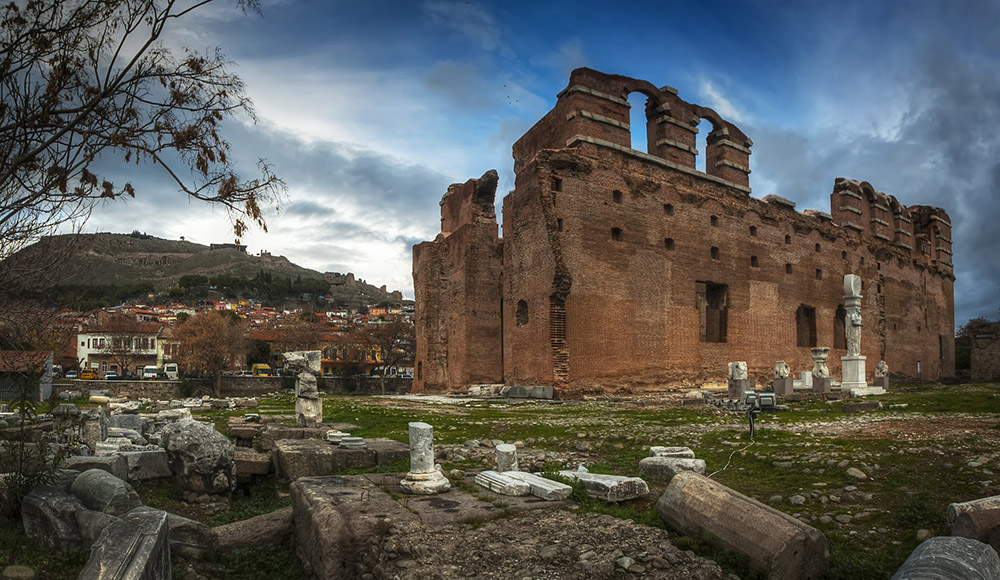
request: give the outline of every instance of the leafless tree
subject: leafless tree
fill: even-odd
[[[216,396],[221,396],[221,375],[238,362],[245,359],[249,344],[247,327],[244,321],[234,316],[228,316],[222,311],[203,311],[183,323],[174,330],[174,336],[179,343],[178,362],[189,371],[200,371],[209,374],[213,380],[213,391]]]
[[[369,324],[359,330],[364,341],[378,350],[378,366],[381,382],[380,386],[382,394],[385,394],[385,378],[391,368],[408,361],[412,361],[415,353],[415,336],[414,327],[411,322],[401,319],[397,319],[379,324]]]

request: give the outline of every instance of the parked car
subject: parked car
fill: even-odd
[[[116,371],[107,371],[104,376],[104,380],[114,380],[118,379],[118,375]]]
[[[153,380],[157,379],[158,369],[155,365],[148,365],[143,367],[141,377],[144,380]]]
[[[97,372],[92,369],[85,369],[80,372],[80,379],[85,380],[97,380]]]
[[[245,371],[239,371],[236,375],[236,376],[245,377],[250,377],[254,376],[252,371],[248,370],[243,370]]]
[[[79,378],[80,373],[75,370],[71,370],[66,372],[65,378],[71,379],[75,379]]]

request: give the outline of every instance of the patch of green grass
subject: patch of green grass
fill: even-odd
[[[203,522],[213,527],[244,520],[272,512],[281,508],[291,505],[291,498],[286,494],[279,494],[279,485],[287,490],[288,482],[279,482],[273,475],[256,482],[250,490],[250,494],[237,493],[232,496],[229,510],[215,515],[207,519]]]
[[[142,500],[144,505],[173,513],[178,513],[185,510],[185,505],[182,500],[183,488],[174,477],[134,481],[130,483]]]
[[[243,580],[302,580],[308,577],[299,558],[296,554],[292,537],[277,544],[247,549],[235,550],[232,556],[224,561],[225,570],[224,579]]]
[[[384,464],[371,467],[348,468],[341,470],[335,474],[339,476],[348,475],[357,475],[373,473],[401,473],[409,471],[410,462],[409,458],[405,458]]]
[[[66,555],[37,543],[26,535],[19,518],[0,517],[0,569],[10,565],[26,566],[34,570],[40,580],[71,580],[78,577],[89,556],[88,552],[79,550]]]

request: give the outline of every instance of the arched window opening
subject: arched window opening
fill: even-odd
[[[815,308],[804,305],[800,305],[796,313],[797,346],[802,347],[815,347],[817,343],[816,334]]]
[[[630,106],[629,119],[629,125],[631,137],[631,148],[644,153],[648,153],[649,149],[647,133],[647,123],[646,110],[648,99],[644,94],[637,92],[633,92],[628,97],[628,101]]]
[[[528,322],[528,306],[526,301],[522,299],[517,302],[515,314],[516,322],[517,326],[525,326]]]
[[[834,338],[833,343],[835,349],[847,349],[846,338],[846,310],[843,305],[839,305],[834,316]]]
[[[698,131],[696,135],[696,148],[697,152],[695,169],[701,172],[707,172],[706,166],[707,152],[707,138],[714,128],[711,122],[706,119],[702,119],[697,127]]]
[[[417,377],[418,381],[423,379],[422,372],[422,361],[418,361],[417,366]]]

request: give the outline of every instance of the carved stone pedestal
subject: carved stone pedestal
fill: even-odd
[[[793,394],[794,388],[794,379],[790,378],[774,378],[774,394],[780,397]]]
[[[749,390],[753,390],[753,382],[749,379],[730,379],[728,382],[728,391],[727,395],[729,399],[739,399],[744,391]]]
[[[814,375],[812,390],[816,393],[829,393],[831,390],[831,379],[828,377],[815,377]]]

